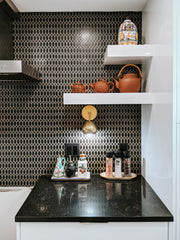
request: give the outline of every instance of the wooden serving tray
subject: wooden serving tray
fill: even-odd
[[[113,171],[113,177],[106,177],[106,172],[102,172],[104,173],[100,173],[100,176],[105,179],[110,180],[129,180],[133,179],[137,177],[137,174],[133,173],[131,173],[132,175],[132,177],[123,177],[123,173],[124,174],[122,171],[122,177],[114,177],[114,173],[115,174]]]
[[[87,176],[85,177],[79,177],[77,172],[76,171],[75,176],[71,177],[70,178],[65,176],[61,177],[56,177],[52,176],[51,179],[51,180],[56,181],[90,181],[91,179],[91,173],[89,172],[87,172]]]

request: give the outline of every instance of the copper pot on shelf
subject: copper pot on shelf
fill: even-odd
[[[93,89],[94,92],[97,93],[107,93],[113,91],[114,87],[114,83],[112,81],[108,82],[103,79],[100,79],[100,80],[93,84],[92,81],[90,84]],[[112,87],[110,89],[110,85],[111,83]]]
[[[87,85],[84,85],[79,81],[77,82],[73,85],[72,83],[71,85],[73,94],[74,93],[84,93],[89,91],[89,85],[85,84]]]
[[[133,64],[127,64],[121,69],[118,75],[119,82],[117,79],[113,78],[112,78],[115,82],[116,87],[121,93],[134,92],[139,92],[141,87],[142,72],[141,71],[139,67]],[[139,72],[139,77],[134,73],[128,73],[123,75],[121,79],[122,70],[123,71],[127,66],[132,66],[137,68]]]

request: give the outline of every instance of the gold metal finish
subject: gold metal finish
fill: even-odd
[[[90,105],[88,105],[84,107],[82,111],[82,117],[86,120],[88,120],[84,125],[82,129],[83,133],[85,134],[90,133],[95,134],[97,132],[97,128],[96,126],[91,120],[95,119],[97,115],[97,111],[96,108]]]
[[[95,124],[91,121],[87,121],[84,125],[82,129],[82,130],[84,134],[90,133],[95,134],[97,132],[97,128]]]
[[[88,105],[84,107],[82,111],[82,117],[86,120],[91,120],[95,119],[97,115],[97,111],[95,107],[91,105]]]
[[[124,177],[124,173],[122,171],[122,177],[115,177],[115,175],[114,177],[115,173],[113,173],[113,177],[106,177],[106,172],[102,172],[104,173],[100,173],[100,176],[105,179],[112,180],[131,180],[137,177],[137,174],[133,173],[130,173],[133,175],[130,177]]]

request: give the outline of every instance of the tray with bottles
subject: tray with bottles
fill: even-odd
[[[100,172],[100,176],[105,179],[110,180],[131,180],[137,177],[137,174],[133,173],[131,173],[131,176],[124,176],[124,174],[122,171],[122,176],[120,177],[115,177],[115,175],[114,171],[112,176],[108,176],[107,177],[106,172],[102,172],[101,174]]]
[[[65,175],[60,177],[54,176],[51,177],[51,180],[56,181],[90,181],[91,179],[91,172],[86,172],[88,173],[84,176],[79,176],[77,171],[74,176],[70,177],[68,177]]]

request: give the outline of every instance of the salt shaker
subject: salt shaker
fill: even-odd
[[[123,152],[124,164],[124,177],[131,177],[131,165],[130,152],[129,151],[125,151]]]
[[[113,177],[113,152],[106,152],[106,177]]]

